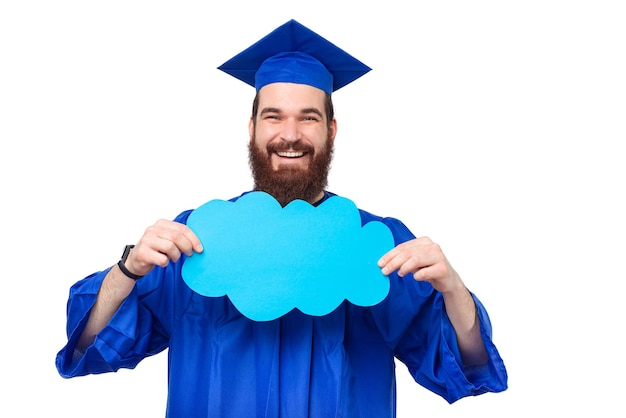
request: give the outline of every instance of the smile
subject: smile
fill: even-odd
[[[277,152],[277,155],[281,157],[290,158],[298,158],[303,156],[305,152],[286,151],[282,152]]]

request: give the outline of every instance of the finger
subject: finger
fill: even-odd
[[[203,250],[202,244],[195,234],[187,227],[184,225],[180,225],[184,228],[177,231],[173,235],[167,236],[175,245],[177,250],[189,256],[193,254],[193,252],[202,252]]]
[[[176,227],[179,231],[181,235],[177,237],[176,243],[179,249],[187,255],[190,256],[194,251],[199,253],[203,251],[203,247],[199,239],[193,231],[186,225],[179,223],[175,223]]]
[[[396,258],[399,254],[403,252],[405,247],[407,246],[407,242],[398,245],[390,250],[380,258],[377,264],[381,268],[385,267],[390,261]]]
[[[187,227],[186,226],[187,229],[186,236],[191,243],[191,250],[193,251],[186,252],[187,255],[191,255],[194,251],[198,253],[200,253],[203,251],[203,247],[201,242],[197,236],[192,230]]]
[[[158,252],[167,256],[168,259],[175,262],[179,260],[182,252],[178,244],[170,238],[162,238],[155,242],[155,246],[154,249]]]
[[[432,281],[434,276],[433,271],[435,268],[433,265],[421,268],[420,268],[413,272],[413,278],[417,281]]]
[[[194,252],[202,252],[203,248],[199,239],[189,227],[179,222],[165,221],[160,221],[159,225],[155,225],[157,236],[162,239],[170,241],[175,245],[178,252],[184,253],[189,256]],[[178,257],[181,255],[169,248],[162,249],[167,253]]]
[[[428,267],[420,269],[413,274],[414,279],[417,281],[425,281],[431,283],[436,289],[440,291],[444,290],[448,281],[449,277],[449,270],[446,263],[437,263]]]
[[[392,268],[397,270],[400,277],[403,277],[409,274],[414,274],[423,269],[431,267],[441,262],[441,257],[439,257],[438,253],[430,251],[428,248],[421,246],[415,246],[399,254],[387,264],[387,267]]]
[[[155,238],[144,235],[135,246],[132,250],[126,262],[126,266],[132,271],[140,275],[148,274],[154,266],[160,266],[164,267],[169,263],[169,259],[167,255],[154,248]]]
[[[408,253],[404,251],[397,251],[387,257],[386,257],[381,270],[384,275],[388,275],[394,272],[394,271],[398,271],[398,274],[402,277],[404,273],[400,271],[408,260]]]

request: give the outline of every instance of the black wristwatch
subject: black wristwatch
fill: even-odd
[[[126,245],[123,252],[122,256],[119,262],[118,261],[118,266],[123,273],[128,277],[134,280],[142,279],[143,275],[138,275],[134,274],[127,269],[125,265],[125,263],[134,245]]]

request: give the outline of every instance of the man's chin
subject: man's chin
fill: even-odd
[[[291,177],[295,175],[308,175],[309,171],[308,167],[306,168],[301,167],[297,167],[293,165],[287,164],[288,165],[282,164],[272,171],[275,176],[284,178],[287,177]]]
[[[278,162],[277,166],[273,166],[273,171],[274,173],[298,171],[299,172],[304,171],[308,171],[309,167],[309,164],[304,164],[300,162]]]

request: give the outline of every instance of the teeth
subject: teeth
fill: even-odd
[[[277,154],[281,157],[294,158],[301,157],[305,154],[302,152],[278,152]]]

